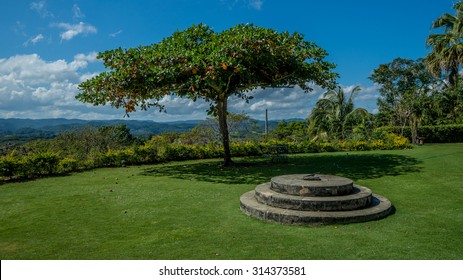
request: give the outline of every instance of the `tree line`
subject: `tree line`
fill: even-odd
[[[62,133],[52,139],[37,140],[3,150],[0,159],[0,179],[4,180],[19,179],[31,179],[54,175],[61,175],[73,172],[102,167],[117,167],[133,165],[150,164],[172,161],[217,158],[223,157],[223,147],[221,143],[218,118],[209,118],[201,123],[196,127],[185,133],[169,132],[156,135],[147,140],[133,136],[125,124],[114,126],[90,127]],[[409,146],[408,139],[387,131],[379,131],[368,139],[361,138],[339,141],[330,141],[324,138],[312,139],[308,138],[307,121],[300,121],[280,122],[276,128],[266,135],[255,125],[255,121],[243,114],[229,114],[230,151],[233,156],[256,156],[265,161],[271,161],[271,157],[277,152],[276,147],[285,147],[285,153],[308,153],[342,151],[379,149],[403,149]]]

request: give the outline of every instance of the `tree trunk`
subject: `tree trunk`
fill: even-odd
[[[224,99],[218,102],[217,103],[217,109],[219,124],[219,126],[222,138],[222,142],[224,150],[224,167],[228,167],[232,165],[232,161],[231,157],[230,146],[229,134],[227,120],[227,98],[225,97]]]
[[[411,132],[412,144],[419,144],[418,141],[418,126],[417,121],[415,117],[412,117],[410,123],[411,128]]]
[[[455,87],[457,84],[458,75],[459,75],[458,71],[458,67],[454,67],[451,71],[449,75],[449,83],[451,87]]]

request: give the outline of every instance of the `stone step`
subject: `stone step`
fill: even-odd
[[[243,212],[248,215],[265,221],[287,224],[300,225],[316,225],[337,224],[341,224],[363,222],[380,219],[385,217],[393,212],[393,208],[390,201],[386,198],[375,194],[372,195],[372,204],[367,208],[349,211],[303,211],[288,209],[283,209],[263,204],[257,201],[255,197],[255,190],[247,192],[240,197],[240,207]]]
[[[308,174],[293,174],[291,175],[285,175],[273,177],[271,180],[271,188],[276,192],[294,195],[305,196],[333,196],[346,195],[352,193],[353,181],[347,178],[332,175],[314,174],[306,175]]]
[[[341,196],[299,196],[280,193],[271,189],[271,182],[258,185],[255,189],[255,198],[261,203],[280,208],[308,211],[343,211],[364,208],[371,204],[372,198],[372,194],[371,190],[365,187],[354,185],[352,194]]]

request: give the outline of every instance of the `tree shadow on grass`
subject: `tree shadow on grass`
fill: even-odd
[[[280,175],[291,174],[302,174],[315,173],[335,175],[347,177],[353,180],[379,178],[385,176],[396,176],[411,173],[416,173],[421,171],[420,162],[416,158],[401,155],[387,154],[356,154],[352,155],[346,154],[325,154],[321,155],[318,154],[314,155],[302,155],[290,156],[287,162],[273,163],[267,158],[260,157],[236,159],[233,167],[224,168],[219,160],[177,163],[157,165],[146,169],[142,172],[142,175],[149,176],[166,176],[179,179],[219,183],[230,184],[257,184],[270,181],[270,178]]]

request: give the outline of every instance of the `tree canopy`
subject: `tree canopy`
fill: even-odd
[[[110,69],[79,85],[80,92],[76,97],[81,101],[98,105],[109,104],[117,108],[123,107],[128,114],[139,108],[144,110],[154,106],[164,111],[164,104],[159,103],[164,96],[173,94],[193,100],[202,99],[211,104],[208,113],[218,117],[224,151],[225,166],[231,164],[227,123],[228,99],[232,94],[248,101],[252,97],[248,92],[257,88],[298,86],[305,91],[311,91],[313,83],[323,87],[333,87],[337,74],[333,73],[334,65],[324,60],[327,55],[326,51],[309,41],[305,41],[303,35],[297,33],[281,32],[248,24],[241,24],[217,33],[212,28],[200,23],[182,31],[177,31],[160,42],[148,46],[126,49],[120,48],[99,53],[98,58],[103,60],[105,67]]]
[[[450,86],[454,87],[457,82],[459,74],[459,70],[463,64],[463,2],[459,1],[452,6],[456,11],[455,15],[453,15],[446,13],[441,16],[432,23],[432,28],[437,30],[441,29],[444,33],[438,33],[429,35],[426,41],[427,46],[432,49],[425,59],[425,62],[428,66],[431,73],[440,78],[444,72],[448,78]]]
[[[432,115],[432,92],[436,90],[439,86],[438,80],[429,73],[422,59],[412,60],[408,59],[396,58],[391,62],[386,64],[382,64],[376,69],[369,78],[381,87],[379,89],[381,96],[378,100],[379,110],[379,118],[384,120],[382,124],[388,125],[405,127],[408,122],[411,125],[413,134],[412,141],[416,141],[417,131],[417,127],[427,115]]]

